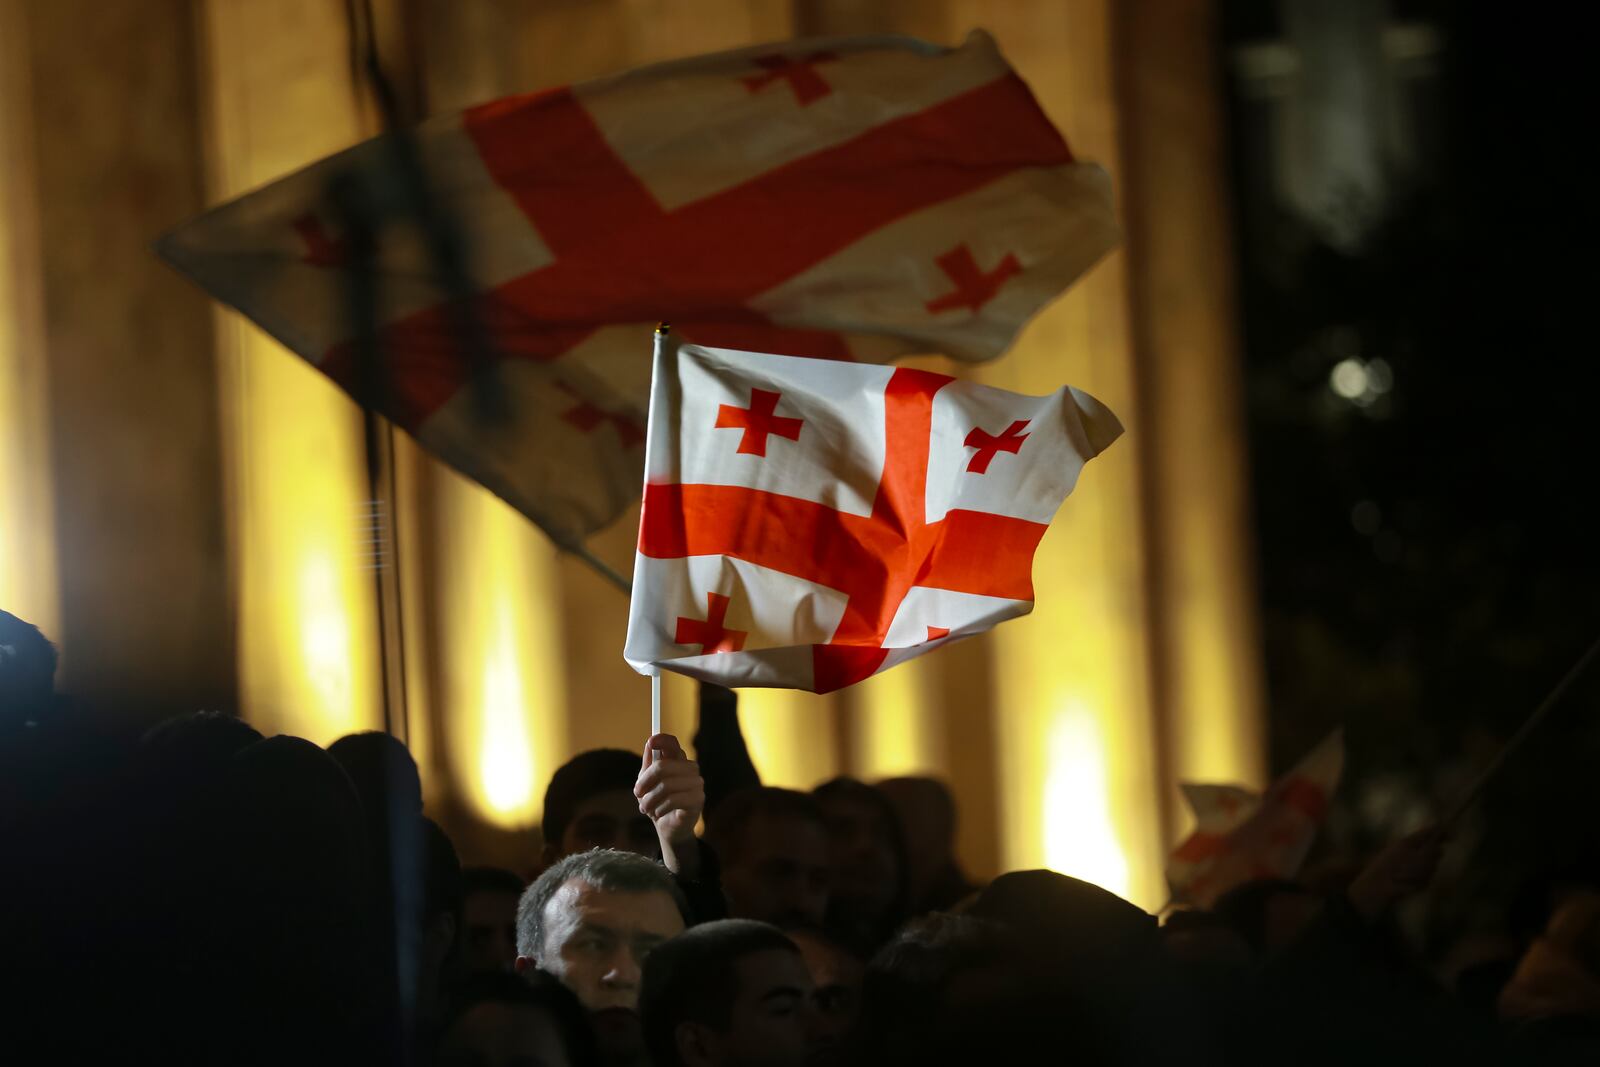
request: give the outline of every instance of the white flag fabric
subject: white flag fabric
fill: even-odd
[[[646,477],[625,658],[641,674],[667,669],[724,685],[833,691],[927,651],[1031,611],[1033,551],[1085,465],[1122,433],[1118,420],[1094,398],[1066,386],[1045,398],[1025,396],[926,371],[718,349],[658,337],[646,451]]]
[[[1267,878],[1295,878],[1310,851],[1342,774],[1344,752],[1342,732],[1335,730],[1262,796],[1237,786],[1179,783],[1196,817],[1197,827],[1171,854],[1166,872],[1173,902],[1207,907],[1228,890],[1250,881]]]
[[[581,84],[506,99],[427,121],[411,140],[440,213],[460,224],[469,252],[471,300],[451,304],[422,238],[408,230],[385,232],[376,252],[378,321],[385,389],[374,399],[382,412],[427,448],[517,507],[569,548],[637,502],[642,470],[650,329],[669,320],[682,337],[710,344],[870,363],[917,351],[985,361],[1003,353],[1023,324],[1116,243],[1109,182],[1099,166],[1078,162],[989,37],[980,31],[952,50],[897,36],[793,41],[671,62]],[[186,222],[157,243],[161,255],[353,393],[365,397],[345,291],[354,243],[329,191],[355,174],[372,187],[397,188],[394,145],[374,139]],[[457,329],[461,310],[472,312],[488,337],[494,385],[510,418],[487,419]]]

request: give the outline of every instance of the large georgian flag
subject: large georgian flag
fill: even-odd
[[[1226,891],[1259,878],[1294,878],[1304,863],[1341,777],[1344,750],[1341,730],[1332,733],[1261,796],[1238,786],[1179,783],[1197,819],[1196,830],[1171,853],[1166,871],[1173,902],[1208,907]]]
[[[885,37],[791,42],[669,63],[577,85],[494,102],[422,124],[413,140],[437,202],[462,228],[470,250],[471,306],[490,334],[497,386],[512,417],[488,420],[472,394],[452,315],[420,237],[386,233],[377,254],[381,339],[388,381],[382,412],[430,449],[513,504],[570,548],[638,501],[649,388],[648,337],[658,320],[703,343],[877,363],[908,352],[938,352],[973,361],[1000,356],[1023,324],[1115,244],[1117,235],[1104,171],[1075,158],[986,34],[975,31],[959,49]],[[353,393],[359,378],[343,282],[351,245],[326,195],[339,175],[390,173],[393,146],[370,140],[177,227],[157,245],[167,259]]]
[[[729,686],[786,687],[827,693],[946,643],[1031,611],[1033,552],[1085,464],[1121,434],[1120,423],[1099,401],[1068,387],[1044,397],[1025,396],[924,371],[682,345],[658,337],[650,410],[644,495],[625,657],[642,674],[667,669]]]

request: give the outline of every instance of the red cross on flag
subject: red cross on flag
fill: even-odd
[[[430,449],[519,508],[570,548],[638,501],[649,378],[647,338],[659,320],[699,343],[876,363],[910,352],[940,352],[971,361],[998,357],[1028,319],[1090,266],[1117,241],[1108,180],[1101,168],[1079,162],[985,33],[951,50],[900,37],[798,41],[676,61],[573,86],[505,99],[426,122],[413,139],[436,200],[465,233],[475,294],[470,303],[492,342],[497,386],[514,416],[491,426],[475,406],[450,307],[419,237],[396,230],[378,248],[380,338],[389,388],[382,412]],[[336,176],[389,174],[390,146],[372,140],[204,214],[163,238],[157,247],[168,260],[354,393],[359,378],[344,298],[349,239],[326,194]]]
[[[1247,882],[1265,878],[1294,878],[1304,863],[1340,779],[1343,763],[1342,731],[1333,732],[1261,796],[1238,786],[1179,783],[1197,819],[1196,829],[1170,855],[1166,874],[1173,902],[1208,907],[1225,892]]]
[[[667,669],[726,685],[833,691],[927,651],[1031,611],[1033,552],[1085,464],[1122,433],[1117,419],[1093,397],[1065,387],[1046,397],[1025,396],[925,371],[710,348],[658,338],[648,432],[645,484],[625,658],[641,674]]]

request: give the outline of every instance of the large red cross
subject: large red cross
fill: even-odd
[[[991,461],[998,452],[1003,451],[1016,455],[1029,434],[1022,432],[1032,420],[1021,419],[1013,421],[998,437],[975,426],[964,439],[964,446],[977,450],[968,462],[967,471],[979,474],[986,473]]]
[[[503,358],[547,361],[559,358],[605,324],[671,321],[685,336],[710,345],[840,359],[851,358],[842,337],[831,331],[780,326],[749,305],[753,299],[896,220],[990,183],[1019,169],[1068,163],[1073,157],[1019,78],[1010,73],[920,111],[881,123],[848,140],[770,169],[750,180],[667,211],[615,152],[588,112],[567,88],[490,103],[464,113],[463,124],[489,172],[526,214],[555,260],[474,297],[473,305]],[[381,330],[391,374],[391,418],[412,431],[468,383],[469,363],[458,349],[453,314],[441,304],[406,316]],[[320,366],[347,389],[357,384],[355,352],[347,342],[329,349]]]
[[[831,93],[833,88],[815,71],[816,64],[837,60],[833,53],[822,51],[802,58],[773,54],[756,57],[753,62],[764,69],[764,73],[747,76],[740,79],[750,93],[757,93],[776,80],[786,80],[792,89],[797,103],[803,107]]]
[[[927,311],[934,313],[965,307],[976,313],[994,298],[1003,284],[1021,271],[1021,265],[1013,253],[1007,253],[992,271],[985,272],[980,270],[970,249],[964,244],[936,258],[935,262],[956,286],[955,290],[925,304]]]
[[[679,616],[676,621],[674,642],[681,645],[701,645],[701,654],[736,652],[741,650],[748,635],[746,631],[728,629],[725,624],[726,615],[730,601],[729,596],[713,592],[708,593],[707,619],[700,620]]]
[[[714,428],[738,428],[744,430],[737,449],[738,453],[765,457],[768,436],[774,434],[791,441],[798,441],[803,419],[775,415],[776,406],[782,394],[753,387],[750,406],[747,410],[726,404],[720,405]]]
[[[813,688],[824,693],[862,680],[878,670],[888,653],[882,646],[894,615],[914,585],[1016,600],[1032,600],[1031,563],[1046,525],[993,513],[953,509],[935,523],[926,521],[926,484],[934,395],[953,379],[933,372],[896,368],[885,389],[885,463],[869,516],[849,514],[812,501],[740,486],[652,483],[645,486],[639,545],[641,555],[677,560],[692,555],[726,555],[835,589],[848,597],[843,616],[829,644],[813,646]]]

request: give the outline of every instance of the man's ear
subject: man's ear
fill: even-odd
[[[712,1028],[702,1023],[686,1021],[678,1024],[674,1031],[674,1038],[680,1062],[687,1067],[711,1067],[719,1061],[719,1045],[718,1036]]]
[[[528,956],[518,955],[515,960],[514,965],[514,971],[519,975],[526,975],[537,969],[537,961]]]
[[[541,851],[541,870],[547,868],[555,863],[560,857],[558,843],[546,841]]]

